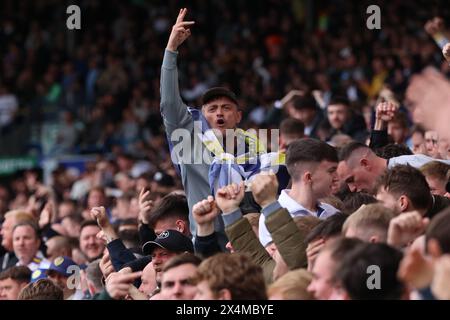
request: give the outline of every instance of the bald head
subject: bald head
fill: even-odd
[[[363,144],[356,142],[351,142],[343,147],[340,152],[340,160],[338,168],[338,173],[340,180],[346,183],[352,192],[366,192],[371,194],[375,194],[375,186],[377,178],[383,173],[387,165],[386,160],[378,157],[370,148]]]

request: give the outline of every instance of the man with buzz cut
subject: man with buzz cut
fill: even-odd
[[[436,160],[450,165],[450,160],[442,160],[434,159],[428,156],[420,154],[412,155],[406,155],[385,159],[378,156],[367,146],[361,143],[355,142],[351,142],[340,149],[338,172],[340,180],[347,184],[351,192],[366,192],[373,195],[377,192],[376,187],[377,178],[383,174],[386,169],[390,169],[398,165],[409,165],[415,168],[419,168],[429,162]]]
[[[235,159],[248,159],[247,155],[254,155],[265,152],[255,136],[237,127],[242,118],[242,114],[236,95],[228,89],[223,87],[212,88],[203,93],[201,110],[189,107],[181,99],[178,83],[178,73],[177,66],[178,48],[191,34],[191,28],[195,21],[184,21],[188,9],[183,8],[179,12],[176,22],[173,27],[165,50],[161,72],[161,97],[160,108],[170,147],[172,160],[178,167],[190,210],[190,225],[191,233],[196,237],[196,226],[192,214],[193,205],[214,193],[213,189],[231,183],[233,179],[245,179],[245,170],[235,170],[243,166],[234,165]],[[223,249],[227,241],[221,219],[215,218],[215,229],[218,233],[218,239]],[[231,138],[236,148],[225,143],[226,138]],[[229,160],[234,164],[229,166],[219,164]],[[215,166],[211,165],[219,163]]]

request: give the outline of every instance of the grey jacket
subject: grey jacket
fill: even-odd
[[[172,160],[177,164],[180,171],[182,183],[186,194],[190,212],[190,227],[192,235],[196,235],[196,230],[195,222],[192,215],[192,209],[193,205],[202,200],[206,199],[211,193],[208,177],[210,165],[213,159],[210,153],[206,151],[203,145],[194,132],[194,119],[187,106],[181,99],[178,82],[177,57],[179,52],[165,51],[161,72],[161,84],[160,91],[161,97],[160,108],[168,140],[172,147]],[[218,233],[219,241],[223,249],[227,241],[224,231],[223,221],[218,217],[215,222],[215,228]],[[181,144],[186,145],[185,138],[190,139],[189,161],[185,161],[186,154],[179,151]],[[179,155],[184,155],[182,160]],[[208,161],[197,161],[203,159]],[[176,129],[186,129],[184,131]],[[183,152],[189,151],[183,149]]]

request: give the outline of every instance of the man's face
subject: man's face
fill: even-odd
[[[159,248],[155,248],[151,254],[153,266],[157,274],[161,273],[165,262],[169,260],[171,258],[177,255],[176,253],[168,251],[168,250],[161,248],[157,247]]]
[[[313,180],[312,186],[313,192],[316,197],[320,198],[328,196],[332,193],[333,189],[337,187],[339,179],[337,173],[337,163],[325,160],[320,163],[312,173],[312,182]]]
[[[162,276],[161,287],[161,294],[165,299],[170,300],[192,300],[196,294],[196,286],[192,282],[192,278],[194,277],[197,267],[192,264],[185,264],[174,268],[169,269],[168,271],[164,272]]]
[[[374,193],[374,187],[378,174],[372,170],[373,171],[369,170],[367,166],[363,166],[358,164],[354,167],[349,166],[346,161],[340,161],[338,167],[337,171],[340,180],[345,182],[348,186],[351,192],[366,192],[372,194]]]
[[[31,226],[25,225],[16,227],[13,233],[13,243],[14,251],[17,257],[22,261],[28,263],[34,258],[38,250],[40,245],[40,241],[37,237],[34,230]]]
[[[425,134],[425,145],[427,153],[430,157],[436,158],[439,156],[438,147],[438,135],[436,131],[426,131]]]
[[[12,242],[12,233],[15,219],[12,217],[7,217],[4,221],[2,225],[0,233],[1,233],[2,239],[1,245],[8,251],[12,251],[13,247]]]
[[[71,255],[71,251],[69,248],[60,246],[58,243],[58,237],[53,237],[51,238],[45,242],[46,247],[47,247],[46,253],[47,258],[51,261],[52,261],[59,256],[69,256]]]
[[[57,272],[53,270],[49,270],[47,274],[48,274],[48,278],[55,283],[58,287],[64,291],[68,289],[68,285],[67,287],[68,282],[68,278],[58,272]]]
[[[298,110],[299,109],[292,108],[290,110],[289,108],[289,113],[290,117],[291,117],[298,120],[302,122],[307,126],[311,125],[311,124],[314,119],[316,115],[316,110],[312,108],[306,108]]]
[[[101,206],[105,206],[106,202],[106,201],[105,197],[103,193],[97,190],[93,190],[89,193],[88,200],[88,208],[98,207]]]
[[[209,102],[202,107],[202,112],[211,128],[220,130],[220,131],[224,137],[227,129],[234,129],[241,120],[242,114],[238,109],[238,107],[233,101],[228,98],[224,97],[219,97]]]
[[[438,152],[442,159],[446,160],[450,160],[450,143],[449,139],[445,138],[439,138],[438,145]]]
[[[152,263],[149,263],[143,270],[143,272],[141,278],[141,284],[139,288],[139,291],[149,296],[154,291],[157,286],[156,279],[156,273]]]
[[[62,203],[59,205],[58,212],[58,217],[61,219],[74,213],[75,211],[74,205],[73,205],[69,203]]]
[[[68,217],[65,217],[61,222],[61,224],[64,229],[67,233],[67,236],[72,237],[78,238],[80,234],[80,224],[76,222]]]
[[[17,300],[17,298],[21,289],[27,285],[27,283],[20,283],[10,278],[6,278],[8,279],[0,280],[0,300]]]
[[[80,234],[80,248],[82,252],[86,255],[89,261],[91,261],[95,259],[102,254],[104,248],[104,244],[102,240],[97,238],[96,236],[100,229],[99,227],[90,225],[83,228]]]
[[[415,132],[411,137],[412,145],[412,150],[414,154],[424,154],[426,153],[425,140],[423,135],[419,132]]]
[[[390,209],[395,211],[396,212],[401,212],[401,209],[399,205],[397,197],[395,197],[387,191],[384,187],[380,187],[378,191],[377,190],[376,198],[379,202],[383,204],[383,206]]]
[[[194,297],[194,300],[217,300],[217,299],[213,292],[210,288],[208,282],[205,280],[204,280],[196,284],[196,293]]]
[[[322,250],[319,254],[315,262],[312,270],[313,278],[307,290],[313,294],[316,299],[321,300],[328,300],[333,292],[333,285],[332,280],[333,274],[335,267],[335,263],[331,257],[331,254],[329,250]]]
[[[430,188],[430,190],[433,195],[438,195],[443,196],[447,193],[446,188],[446,182],[436,177],[430,176],[426,176],[426,180]]]
[[[345,123],[348,119],[348,113],[347,106],[346,106],[342,104],[333,104],[328,106],[327,111],[328,120],[332,128],[339,130],[343,127]]]
[[[388,135],[389,135],[393,138],[394,142],[400,144],[404,143],[406,138],[407,138],[408,132],[407,128],[403,128],[399,123],[393,122],[388,122]]]

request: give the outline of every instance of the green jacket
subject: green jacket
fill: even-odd
[[[273,240],[277,248],[290,270],[307,267],[307,260],[306,251],[307,245],[305,242],[306,235],[301,233],[292,217],[286,209],[282,208],[280,204],[277,201],[262,209],[262,213],[266,218],[265,223],[268,230],[271,234]]]
[[[254,262],[262,268],[265,281],[267,285],[273,282],[272,278],[273,270],[275,266],[275,262],[262,245],[256,235],[253,231],[249,221],[241,215],[239,218],[229,225],[225,225],[225,231],[234,249],[238,252],[245,253],[251,257]]]
[[[262,210],[262,214],[266,216],[266,224],[267,228],[271,233],[273,240],[289,269],[305,268],[307,265],[305,235],[300,233],[298,227],[289,213],[286,209],[282,208],[278,202],[274,202]],[[242,215],[240,208],[231,213],[223,216],[225,226],[225,231],[233,247],[236,251],[248,254],[254,262],[262,267],[266,285],[273,282],[272,276],[275,262],[262,245],[253,231],[249,222]]]

